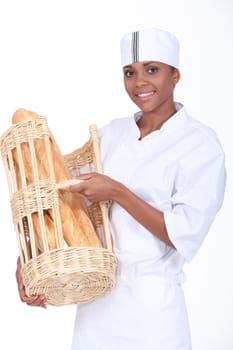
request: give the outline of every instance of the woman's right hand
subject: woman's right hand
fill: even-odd
[[[42,295],[38,296],[37,295],[33,296],[27,296],[23,282],[21,274],[21,266],[20,259],[19,257],[17,261],[16,278],[16,282],[17,280],[19,294],[21,301],[31,306],[39,306],[43,308],[46,308],[46,300],[45,296]]]

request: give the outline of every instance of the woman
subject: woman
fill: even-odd
[[[184,263],[191,260],[200,247],[222,203],[225,189],[225,176],[224,153],[214,131],[188,115],[182,104],[174,102],[173,95],[174,89],[180,78],[179,67],[179,43],[171,33],[155,28],[125,34],[121,42],[121,54],[125,88],[130,98],[140,109],[133,117],[114,120],[99,131],[101,154],[105,175],[95,174],[84,174],[79,177],[85,181],[72,187],[72,191],[80,192],[92,202],[104,200],[113,200],[110,219],[114,250],[118,259],[119,267],[116,286],[111,293],[88,304],[78,306],[73,338],[72,350],[191,350],[191,345],[188,321],[182,287],[184,278],[183,267]],[[18,276],[21,299],[32,305],[45,306],[46,301],[42,297],[28,298]]]

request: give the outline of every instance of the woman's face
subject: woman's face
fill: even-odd
[[[129,96],[136,105],[144,112],[154,112],[159,111],[162,107],[169,106],[173,101],[173,91],[176,84],[179,81],[180,75],[178,70],[166,64],[152,61],[139,62],[123,67],[125,88]]]

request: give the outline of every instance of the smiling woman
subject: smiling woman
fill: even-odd
[[[191,350],[191,343],[188,320],[182,286],[184,279],[183,267],[185,263],[191,261],[201,246],[217,213],[222,206],[225,187],[225,157],[224,152],[214,131],[189,115],[182,104],[174,101],[173,90],[180,78],[179,67],[179,43],[174,35],[156,28],[151,28],[127,34],[121,40],[121,54],[125,88],[130,98],[141,109],[131,117],[115,119],[99,130],[100,148],[104,174],[80,175],[81,183],[72,187],[72,191],[80,193],[92,202],[110,200],[112,204],[110,216],[113,249],[118,261],[117,285],[109,294],[85,305],[79,305],[73,334],[72,350],[143,350]],[[40,300],[33,298],[33,305],[40,306]],[[20,288],[22,301],[25,296]]]
[[[141,110],[132,117],[113,120],[99,131],[102,158],[105,176],[97,174],[90,178],[85,174],[80,177],[84,181],[72,189],[92,200],[103,200],[110,199],[113,203],[111,210],[111,225],[114,251],[118,258],[119,268],[117,285],[110,294],[90,304],[78,307],[73,339],[72,350],[102,349],[107,350],[155,350],[191,350],[191,344],[188,320],[182,288],[184,278],[183,265],[195,256],[208,232],[211,224],[222,205],[225,187],[225,172],[224,153],[214,131],[189,116],[182,104],[174,101],[173,90],[180,78],[179,67],[179,45],[177,40],[171,33],[155,28],[126,34],[121,40],[121,54],[125,88],[130,98]]]

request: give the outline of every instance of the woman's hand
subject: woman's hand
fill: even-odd
[[[118,192],[122,185],[118,182],[105,175],[96,173],[89,173],[87,174],[83,174],[77,177],[78,180],[83,180],[78,184],[72,185],[70,189],[73,192],[78,192],[85,196],[91,203],[93,203],[101,201],[114,200]]]
[[[31,306],[39,306],[43,308],[46,308],[46,298],[43,296],[27,296],[25,291],[25,287],[24,287],[22,278],[21,273],[21,268],[20,259],[18,258],[17,262],[16,279],[18,286],[19,295],[22,302],[24,302]]]

